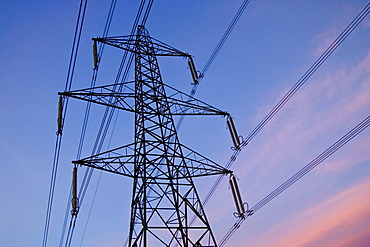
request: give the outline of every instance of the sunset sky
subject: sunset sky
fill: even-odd
[[[2,89],[0,93],[0,154],[2,158],[0,177],[0,246],[38,246],[42,244],[57,127],[58,93],[64,90],[79,2],[75,0],[59,1],[54,0],[20,1],[3,0],[0,5],[0,81]],[[300,78],[368,3],[364,0],[288,0],[284,1],[252,0],[200,84],[195,97],[232,114],[240,136],[246,137]],[[370,115],[370,16],[367,16],[318,70],[242,151],[231,169],[237,177],[243,198],[250,206],[254,205],[316,157],[355,126]],[[258,247],[281,246],[314,247],[318,246],[365,247],[370,243],[370,129],[366,129],[313,170],[250,217],[246,219],[225,246]],[[163,1],[154,1],[146,26],[151,36],[193,56],[198,70],[202,69],[243,1],[239,0],[219,1]],[[95,171],[79,213],[72,246],[123,246],[128,236],[132,180],[115,174]],[[59,246],[65,212],[71,184],[72,160],[75,160],[86,104],[77,100],[71,100],[68,108],[64,131],[48,240],[48,246]],[[221,165],[225,165],[233,153],[225,119],[220,117],[186,117],[178,133],[181,142]],[[102,36],[110,1],[92,1],[88,3],[72,89],[88,88],[91,80],[93,63],[91,38]],[[237,220],[233,215],[235,207],[227,179],[224,179],[205,209],[218,242]],[[160,58],[159,62],[164,83],[190,94],[192,81],[186,60],[181,58]],[[118,1],[108,36],[129,35],[140,1]],[[118,147],[133,142],[133,114],[121,113],[117,116],[114,133],[103,149]],[[112,84],[117,73],[121,51],[106,46],[97,85]],[[92,106],[82,158],[90,155],[104,107]],[[201,198],[205,197],[216,177],[194,179]],[[79,179],[83,176],[84,168],[80,168]]]

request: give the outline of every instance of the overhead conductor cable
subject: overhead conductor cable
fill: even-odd
[[[77,22],[75,28],[73,43],[66,80],[65,91],[70,90],[72,83],[77,56],[77,53],[79,46],[81,35],[86,9],[87,4],[87,0],[80,0],[79,10],[78,15]],[[47,208],[46,212],[46,216],[43,235],[43,241],[42,246],[46,247],[47,243],[52,209],[57,173],[59,163],[59,159],[61,143],[61,131],[59,134],[57,131],[57,137],[51,176]],[[66,100],[65,108],[67,108],[68,98]]]
[[[319,165],[334,153],[346,144],[363,131],[370,126],[370,116],[366,118],[347,133],[342,137],[323,152],[315,158],[304,167],[292,176],[273,191],[257,203],[252,207],[251,206],[250,212],[253,213],[257,211],[283,192],[300,179],[309,172]],[[247,217],[251,215],[247,213],[244,217],[240,217],[234,224],[219,243],[220,247],[224,246],[225,244],[231,237],[235,232],[241,225]]]
[[[237,157],[241,151],[258,133],[276,114],[288,101],[307,81],[311,76],[326,60],[339,46],[348,36],[363,20],[370,12],[370,3],[368,3],[360,12],[333,42],[327,49],[315,62],[309,69],[274,107],[257,126],[241,143],[239,149],[236,149],[224,168],[229,169],[233,165]],[[204,200],[203,205],[205,206],[223,179],[224,175],[220,175],[215,182],[206,196]]]

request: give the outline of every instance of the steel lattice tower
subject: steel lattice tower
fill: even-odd
[[[173,118],[174,115],[216,115],[229,116],[228,113],[220,110],[164,84],[162,80],[156,56],[177,56],[191,58],[188,54],[180,51],[151,37],[143,26],[139,26],[136,35],[94,39],[94,41],[104,43],[134,53],[135,57],[135,81],[128,82],[60,93],[60,95],[76,98],[135,113],[135,126],[134,143],[130,144],[73,162],[75,164],[87,166],[119,174],[133,178],[129,240],[129,247],[164,246],[179,246],[183,247],[202,246],[217,246],[216,241],[193,181],[193,177],[232,173],[230,171],[180,143],[177,134]]]

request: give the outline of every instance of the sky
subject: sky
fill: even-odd
[[[56,138],[58,93],[64,90],[79,1],[58,1],[54,0],[18,1],[3,0],[0,4],[0,87],[0,153],[2,160],[0,179],[0,236],[0,246],[40,246],[42,242]],[[331,0],[293,1],[252,0],[199,86],[196,97],[220,109],[231,112],[240,136],[247,136],[365,6],[368,1],[358,0]],[[298,171],[369,115],[370,101],[370,17],[368,16],[313,75],[305,84],[242,151],[231,168],[237,177],[243,198],[251,207]],[[366,129],[316,168],[245,221],[225,246],[295,246],[299,247],[320,246],[366,246],[370,241],[370,151],[370,130]],[[192,55],[198,70],[202,69],[243,1],[154,1],[146,26],[151,36]],[[118,175],[95,171],[79,214],[72,246],[123,246],[128,234],[132,180]],[[48,246],[58,246],[71,183],[72,163],[76,157],[85,106],[84,102],[71,100],[68,108],[64,131],[48,240]],[[232,154],[232,143],[223,117],[186,117],[178,132],[180,142],[224,166]],[[92,1],[88,3],[72,89],[89,88],[93,66],[91,38],[102,35],[109,6],[108,1]],[[227,180],[224,180],[205,209],[217,240],[221,239],[237,219],[233,215],[235,208]],[[159,62],[164,82],[187,93],[191,91],[191,77],[185,58],[160,58]],[[140,1],[118,1],[109,36],[129,35]],[[133,119],[131,114],[121,113],[117,116],[115,131],[109,144],[111,148],[130,143],[133,137]],[[120,50],[106,48],[98,80],[99,85],[112,84],[119,66]],[[89,156],[102,114],[102,108],[93,105],[82,156]],[[216,177],[194,179],[201,198],[205,196]]]

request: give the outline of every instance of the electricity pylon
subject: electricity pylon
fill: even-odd
[[[159,41],[149,36],[148,32],[143,26],[139,26],[136,35],[113,37],[95,38],[93,42],[99,42],[134,53],[135,59],[135,81],[59,93],[60,95],[71,97],[135,113],[135,131],[133,143],[73,162],[75,164],[104,170],[133,178],[129,240],[129,247],[167,246],[193,247],[218,246],[193,181],[194,177],[206,176],[218,174],[227,174],[231,172],[179,142],[173,118],[174,115],[214,115],[229,116],[229,114],[164,84],[162,80],[156,56],[178,56],[187,58],[192,61],[189,55]]]

